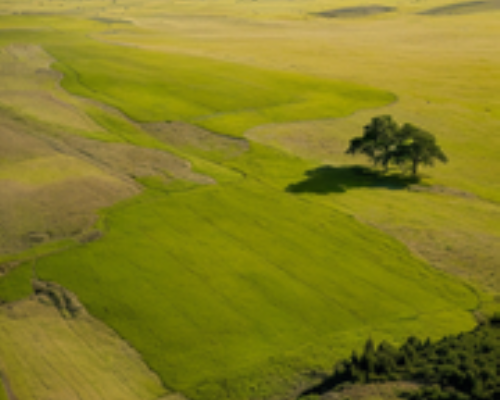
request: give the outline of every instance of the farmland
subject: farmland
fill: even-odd
[[[221,399],[291,398],[296,390],[366,341],[366,337],[400,343],[412,334],[436,338],[472,328],[478,315],[496,311],[500,282],[500,164],[497,157],[500,146],[500,74],[498,10],[496,1],[474,8],[435,1],[418,3],[385,1],[380,8],[359,8],[356,2],[286,1],[145,2],[88,0],[82,1],[6,2],[0,6],[0,224],[1,310],[0,381],[9,399],[61,398],[99,398],[99,391],[114,390],[116,398]],[[344,155],[347,144],[374,115],[391,114],[399,121],[415,123],[436,134],[451,163],[425,170],[418,185],[394,174],[384,178],[366,171],[366,160]],[[57,283],[76,296],[90,314],[80,318],[62,315],[33,295],[32,279]],[[30,338],[40,340],[38,359],[25,367],[18,361],[34,352]],[[97,348],[111,364],[99,364],[89,346]],[[68,353],[76,354],[73,366],[62,363]]]

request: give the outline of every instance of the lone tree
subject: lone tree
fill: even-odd
[[[351,155],[360,154],[364,154],[372,161],[374,166],[382,165],[386,172],[390,164],[394,164],[405,170],[409,165],[413,175],[417,175],[420,164],[432,166],[436,160],[446,163],[448,160],[445,154],[437,144],[434,136],[430,133],[415,126],[410,124],[406,124],[401,127],[394,121],[390,115],[381,115],[373,118],[369,124],[364,127],[364,132],[363,136],[353,138],[351,141],[346,153]]]
[[[369,124],[364,127],[364,135],[352,139],[346,153],[354,155],[359,153],[368,156],[375,166],[382,164],[386,171],[389,161],[388,156],[391,152],[397,139],[399,128],[398,124],[394,121],[390,115],[381,115],[383,116],[374,117]]]

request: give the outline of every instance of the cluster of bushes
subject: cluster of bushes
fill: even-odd
[[[376,347],[371,339],[367,341],[361,355],[353,352],[350,358],[337,364],[334,374],[323,381],[320,385],[308,390],[305,394],[323,394],[345,383],[367,383],[397,381],[412,381],[422,384],[422,389],[403,396],[411,400],[481,400],[500,399],[500,317],[494,317],[487,323],[480,325],[471,332],[446,337],[433,344],[429,339],[422,341],[415,337],[409,337],[402,346],[397,348],[386,342],[382,342]]]

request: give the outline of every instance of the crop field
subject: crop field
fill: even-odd
[[[497,0],[460,4],[437,0],[421,2],[385,0],[376,5],[349,1],[190,1],[19,0],[0,3],[0,303],[0,364],[0,399],[19,400],[83,398],[152,399],[287,399],[370,338],[398,343],[410,335],[438,337],[472,328],[478,316],[500,310],[500,161],[500,47],[499,4]],[[374,115],[391,114],[400,123],[411,122],[434,133],[451,162],[422,170],[420,180],[369,172],[366,159],[344,155],[348,143]],[[33,279],[59,284],[76,295],[90,315],[65,316],[34,295]]]
[[[57,386],[60,398],[75,399],[82,397],[92,399],[157,399],[168,394],[157,377],[143,364],[137,353],[128,347],[107,327],[86,315],[73,319],[65,319],[54,306],[32,299],[20,302],[0,309],[1,331],[1,348],[2,360],[1,369],[3,377],[9,377],[8,385],[11,392],[19,399],[32,399],[49,398],[55,394],[53,388]]]

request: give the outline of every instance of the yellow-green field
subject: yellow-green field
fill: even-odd
[[[383,0],[386,10],[350,0],[252,1],[71,0],[38,2],[22,0],[0,4],[0,274],[0,339],[0,399],[95,399],[112,392],[116,399],[157,398],[169,392],[200,400],[292,398],[299,388],[370,337],[398,342],[411,334],[436,337],[472,328],[475,315],[496,311],[500,284],[500,96],[500,9],[497,0],[474,6],[435,1]],[[348,143],[374,115],[392,114],[398,122],[414,123],[434,133],[451,162],[422,170],[420,182],[368,174],[366,159],[344,155]],[[89,311],[140,354],[140,359],[107,329],[89,318],[64,319],[54,308],[26,298],[33,293],[33,276],[71,289]],[[162,380],[146,370],[143,361]]]
[[[144,364],[137,353],[129,347],[106,326],[84,314],[74,318],[64,318],[57,309],[46,300],[41,303],[41,298],[26,300],[0,308],[1,333],[0,350],[2,357],[0,367],[2,374],[8,381],[10,392],[20,399],[37,399],[50,398],[56,394],[59,398],[74,399],[82,398],[95,399],[158,399],[166,396],[168,392],[157,378]]]

